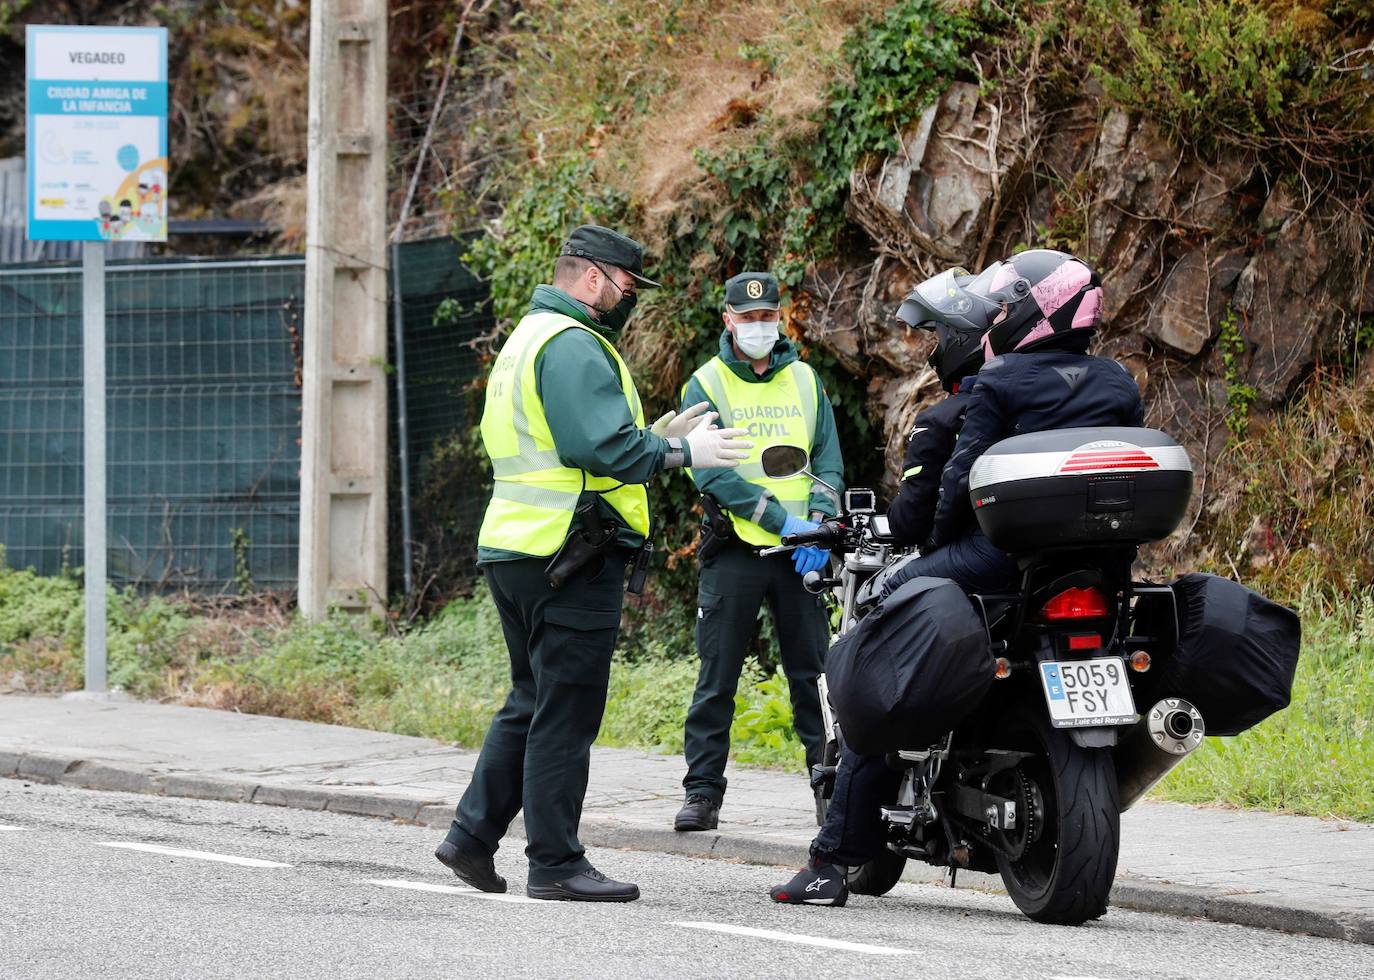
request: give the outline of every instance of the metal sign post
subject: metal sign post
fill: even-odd
[[[165,28],[119,28],[28,24],[26,28],[26,109],[27,239],[34,241],[83,241],[83,383],[85,638],[85,692],[106,692],[106,589],[107,557],[105,277],[106,241],[167,241],[167,32]]]
[[[107,688],[106,584],[107,572],[106,405],[105,290],[105,243],[85,241],[82,247],[83,368],[84,558],[85,622],[85,692],[104,692]]]

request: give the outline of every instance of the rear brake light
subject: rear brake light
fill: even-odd
[[[1046,603],[1041,612],[1045,620],[1054,621],[1101,618],[1108,614],[1108,608],[1105,596],[1096,587],[1080,588],[1074,587],[1061,592]]]

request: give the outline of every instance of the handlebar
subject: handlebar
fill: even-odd
[[[844,544],[846,529],[845,525],[835,522],[828,522],[822,524],[814,530],[783,536],[781,540],[782,546],[793,547],[809,545],[819,545],[824,548],[832,549]]]

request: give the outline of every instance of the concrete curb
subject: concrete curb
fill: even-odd
[[[161,774],[137,765],[94,761],[52,753],[0,751],[0,777],[86,789],[279,806],[403,821],[447,829],[453,815],[452,804],[349,788],[279,786],[228,777],[187,773]],[[1233,893],[1216,889],[1118,875],[1110,899],[1111,906],[1374,945],[1374,915],[1323,904]],[[808,858],[806,846],[748,834],[690,834],[629,824],[607,815],[585,814],[578,834],[585,843],[598,846],[776,866],[801,866]],[[961,871],[958,887],[1002,892],[998,877]],[[937,885],[946,878],[940,869],[910,864],[904,880]],[[518,837],[524,830],[518,823],[510,829]]]

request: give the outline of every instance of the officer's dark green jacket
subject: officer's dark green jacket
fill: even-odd
[[[602,344],[584,331],[568,328],[549,341],[536,358],[536,376],[539,395],[562,463],[614,478],[626,484],[644,483],[662,468],[669,447],[666,440],[635,424],[620,384],[619,370]],[[592,319],[583,305],[554,286],[540,285],[534,290],[529,313],[552,312],[569,316],[614,343],[615,334]],[[638,548],[644,539],[618,521],[614,511],[602,501],[600,511],[604,521],[620,525],[618,540],[628,548]],[[525,554],[490,548],[478,548],[479,563],[530,557]]]
[[[815,437],[811,452],[810,471],[842,493],[844,489],[842,456],[831,404],[817,376],[817,405]],[[763,493],[763,488],[743,478],[734,470],[725,467],[693,471],[693,479],[700,490],[711,495],[718,504],[744,520],[752,519]],[[719,357],[736,376],[750,383],[766,383],[780,370],[798,359],[799,355],[791,341],[781,337],[771,353],[769,365],[762,375],[756,374],[752,365],[736,356],[728,329],[722,332],[719,344]],[[769,499],[758,525],[775,534],[780,534],[787,515],[786,509],[775,499]],[[837,513],[837,504],[824,488],[815,487],[810,495],[808,511],[833,516]],[[701,384],[693,376],[684,387],[683,409],[704,401],[712,402]]]

